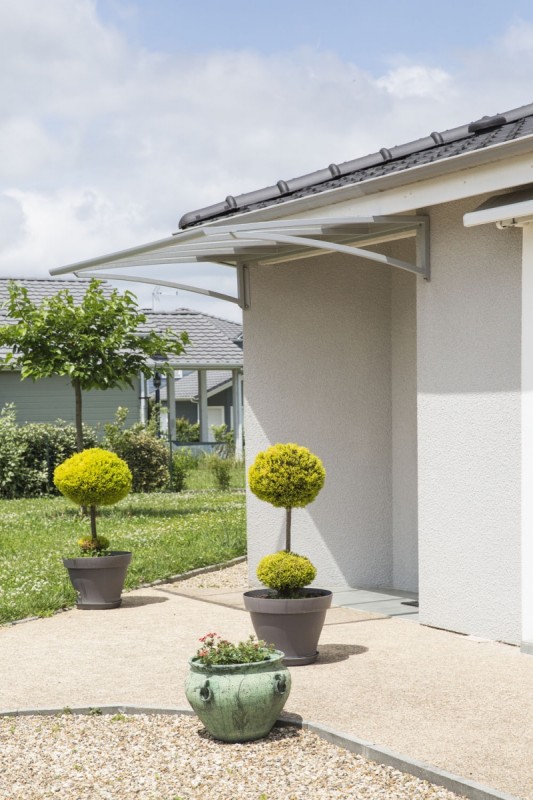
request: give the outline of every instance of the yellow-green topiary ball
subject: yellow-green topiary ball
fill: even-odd
[[[275,590],[282,597],[288,597],[298,592],[298,590],[310,584],[316,576],[316,569],[308,558],[291,552],[281,551],[266,556],[259,562],[256,573],[260,581],[269,588]]]
[[[69,499],[78,504],[88,506],[113,505],[125,497],[131,489],[132,483],[132,474],[127,464],[115,454],[106,450],[98,448],[91,448],[76,454],[58,466],[54,472],[54,483],[60,492]]]
[[[304,507],[315,499],[324,484],[326,473],[321,460],[306,448],[293,443],[277,444],[258,454],[248,473],[250,489],[260,499],[270,503],[274,506],[283,508]]]

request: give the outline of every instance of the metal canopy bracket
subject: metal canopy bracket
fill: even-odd
[[[430,280],[429,239],[429,217],[412,215],[408,216],[334,217],[299,219],[284,219],[270,222],[234,223],[219,225],[206,225],[180,232],[171,237],[137,247],[51,270],[52,275],[73,273],[77,275],[160,285],[206,295],[238,304],[243,309],[250,308],[250,297],[248,265],[282,264],[291,260],[320,255],[326,252],[339,253],[406,270]],[[233,296],[200,287],[145,276],[111,272],[107,270],[194,263],[212,263],[236,268],[237,277],[237,295]],[[416,237],[416,263],[407,262],[365,249],[371,245],[407,238]]]

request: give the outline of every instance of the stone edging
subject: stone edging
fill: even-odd
[[[303,720],[296,720],[280,717],[275,725],[282,726],[291,726],[310,731],[326,741],[377,763],[385,765],[444,788],[471,800],[520,800],[515,796],[502,792],[397,753],[389,749],[335,730],[323,725]],[[121,704],[95,707],[73,707],[41,709],[0,710],[0,717],[29,716],[33,715],[92,714],[110,715],[119,713],[132,715],[139,714],[159,714],[196,716],[191,709],[175,707],[158,707]],[[206,568],[211,571],[216,568]]]
[[[132,591],[148,588],[184,581],[197,576],[217,571],[234,566],[247,560],[247,556],[237,557],[229,561],[200,568],[166,578],[156,580],[150,583],[145,583],[141,584],[137,587],[123,591],[123,594],[127,594]],[[6,627],[25,623],[47,618],[47,617],[33,616],[1,624],[0,627],[4,626]],[[57,609],[52,615],[53,616],[73,609],[77,606],[73,605],[66,608]]]

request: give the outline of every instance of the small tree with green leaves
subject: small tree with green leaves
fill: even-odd
[[[82,421],[82,391],[99,390],[128,386],[133,387],[133,379],[141,372],[148,376],[152,371],[147,361],[157,356],[179,355],[189,341],[186,331],[178,334],[169,329],[160,334],[154,331],[143,333],[139,329],[146,320],[146,315],[139,311],[134,295],[128,291],[121,293],[115,290],[106,295],[99,280],[92,279],[81,303],[76,302],[68,289],[61,289],[54,295],[37,304],[30,299],[26,288],[12,281],[9,287],[9,299],[6,304],[9,318],[15,322],[0,327],[0,345],[11,349],[2,363],[20,370],[22,378],[40,379],[55,375],[68,377],[75,393],[75,417],[78,451],[83,450]]]
[[[106,537],[97,535],[96,522],[96,507],[104,505],[113,505],[125,497],[132,488],[132,474],[127,464],[115,454],[100,448],[90,448],[74,455],[58,466],[54,472],[54,482],[59,491],[72,502],[89,508],[90,514],[91,535],[77,541],[83,553],[98,555],[109,548],[109,542]]]

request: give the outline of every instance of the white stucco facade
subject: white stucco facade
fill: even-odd
[[[419,592],[421,623],[518,645],[533,655],[533,158],[533,105],[365,157],[235,198],[185,215],[184,230],[171,238],[59,269],[56,274],[102,267],[212,261],[236,267],[236,296],[212,294],[238,303],[244,309],[246,458],[250,465],[258,452],[281,440],[304,444],[321,457],[327,470],[326,485],[314,503],[293,513],[293,550],[307,554],[319,569],[316,584],[324,587],[393,588]],[[248,495],[249,574],[253,582],[258,559],[283,546],[284,513]],[[353,247],[366,247],[380,254],[371,262]]]
[[[250,267],[251,308],[244,315],[245,348],[247,457],[250,464],[257,452],[278,441],[297,441],[321,456],[327,469],[326,486],[312,506],[294,513],[293,548],[308,555],[319,568],[316,585],[419,590],[421,623],[512,643],[522,641],[521,550],[522,411],[521,388],[522,230],[483,228],[464,229],[463,214],[476,208],[486,195],[416,209],[431,218],[431,282],[398,270],[339,255],[328,255],[272,266]],[[249,557],[251,578],[259,557],[283,546],[283,512],[248,496]],[[410,240],[379,246],[379,250],[401,258],[414,246]]]

